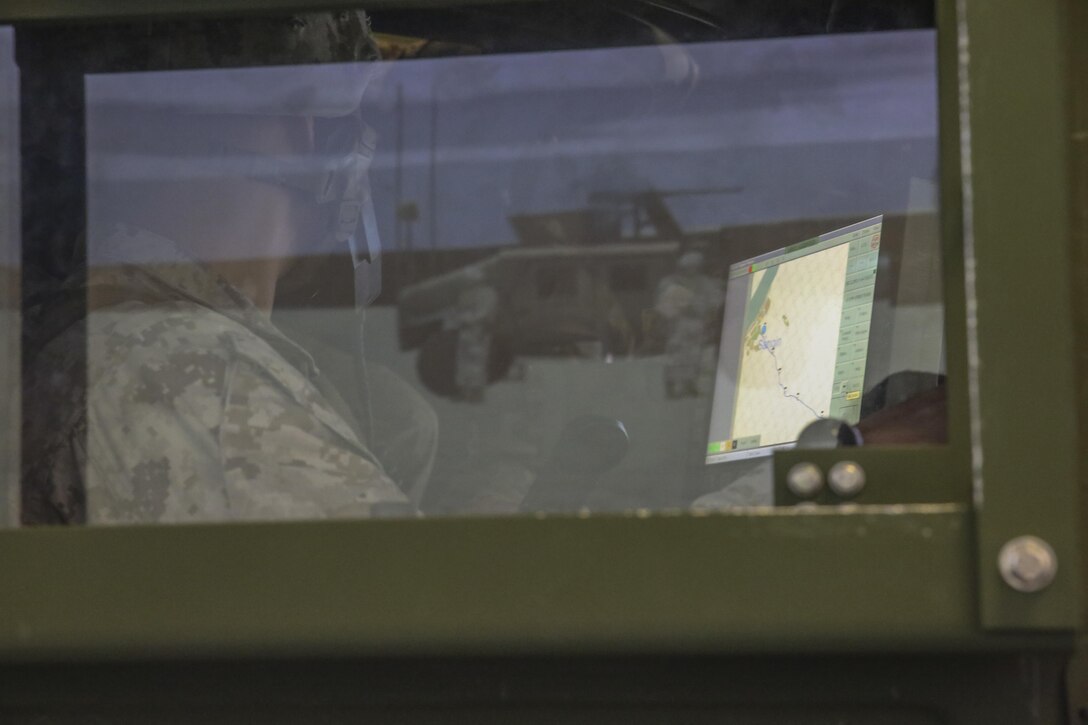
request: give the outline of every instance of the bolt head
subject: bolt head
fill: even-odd
[[[1053,582],[1057,572],[1057,557],[1052,547],[1045,541],[1035,536],[1028,535],[1012,539],[1003,546],[998,557],[998,564],[1001,575],[1006,584],[1017,591],[1028,593],[1036,592],[1046,588]]]
[[[831,468],[828,474],[829,487],[838,495],[845,498],[856,496],[864,488],[866,481],[865,471],[859,464],[853,461],[840,461]]]
[[[824,478],[821,469],[815,464],[808,462],[802,462],[791,467],[787,474],[787,486],[792,493],[799,498],[806,499],[814,497],[823,488]]]

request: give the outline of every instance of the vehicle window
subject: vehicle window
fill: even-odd
[[[11,28],[0,26],[0,418],[8,434],[0,437],[0,469],[4,484],[0,486],[0,527],[17,523],[19,507],[19,487],[10,483],[18,481],[19,473],[19,367],[19,261],[20,257],[19,234],[19,97],[18,74],[14,61],[13,33]]]
[[[932,4],[814,2],[769,6],[702,0],[688,4],[518,3],[250,17],[173,19],[16,27],[23,114],[37,121],[22,132],[23,466],[18,516],[24,524],[87,524],[687,510],[774,504],[772,454],[797,445],[942,445],[946,437],[943,315],[938,223],[936,51]],[[0,78],[0,99],[16,79],[11,70]],[[14,138],[12,126],[0,119],[0,140]],[[18,169],[9,152],[0,169]]]

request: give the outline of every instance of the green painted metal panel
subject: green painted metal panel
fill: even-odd
[[[0,721],[7,725],[63,725],[116,723],[152,725],[260,723],[264,725],[356,725],[360,723],[448,725],[594,725],[615,724],[630,725],[937,725],[1066,725],[1061,698],[1062,657],[1057,654],[939,654],[921,656],[769,657],[441,658],[252,662],[201,661],[136,663],[11,665],[0,668]]]
[[[905,504],[951,502],[968,504],[970,500],[969,477],[958,475],[956,451],[948,446],[928,447],[899,447],[893,448],[861,447],[848,449],[811,450],[793,449],[776,452],[774,465],[775,477],[775,501],[781,505],[799,501],[786,487],[786,478],[791,466],[801,462],[815,463],[825,474],[837,462],[847,460],[856,462],[865,470],[867,483],[859,495],[848,501],[838,497],[825,486],[813,502],[823,505],[850,503],[865,504]]]
[[[967,380],[967,359],[963,240],[963,207],[960,160],[960,116],[957,112],[959,95],[959,85],[956,0],[941,0],[938,4],[938,80],[940,195],[941,234],[946,364],[948,407],[948,453],[946,477],[951,495],[958,497],[970,483],[970,428]]]
[[[1081,516],[1082,573],[1081,582],[1082,626],[1077,654],[1070,666],[1066,681],[1070,709],[1088,722],[1088,637],[1083,628],[1088,621],[1088,573],[1088,554],[1084,553],[1085,533],[1088,529],[1088,441],[1088,380],[1083,373],[1088,371],[1088,42],[1070,42],[1070,72],[1069,76],[1072,153],[1072,171],[1073,235],[1072,256],[1074,307],[1076,334],[1076,369],[1080,374],[1078,379],[1079,443],[1079,485]],[[1088,4],[1080,0],[1068,0],[1069,18],[1069,38],[1088,38]]]
[[[7,658],[40,658],[286,654],[655,651],[909,651],[927,648],[1012,646],[1014,639],[983,638],[976,627],[971,525],[962,509],[948,506],[857,510],[847,517],[832,509],[803,513],[780,509],[738,515],[527,519],[383,521],[349,523],[29,530],[0,532],[0,653]],[[1048,643],[1067,648],[1066,637]]]
[[[1080,621],[1076,409],[1069,255],[1070,225],[1066,52],[1062,28],[1065,4],[1060,0],[961,0],[961,40],[967,83],[962,110],[969,115],[969,173],[964,173],[969,326],[969,340],[976,352],[969,374],[977,389],[973,425],[981,617],[986,628],[1073,628]],[[1048,540],[1058,554],[1059,576],[1051,587],[1034,595],[1015,592],[1002,582],[996,564],[999,549],[1009,540],[1028,533]]]

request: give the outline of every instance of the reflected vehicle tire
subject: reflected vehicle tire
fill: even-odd
[[[443,330],[431,335],[424,344],[420,347],[416,362],[417,373],[421,382],[432,393],[443,397],[456,398],[460,393],[456,380],[456,365],[458,341],[458,332],[454,330]],[[492,336],[488,357],[487,383],[491,384],[505,378],[514,360],[511,344],[507,335],[497,333]]]

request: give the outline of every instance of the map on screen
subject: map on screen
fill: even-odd
[[[803,428],[817,418],[834,417],[854,423],[859,419],[883,217],[876,217],[731,266],[707,452],[707,463],[768,454],[776,448],[792,446]]]

